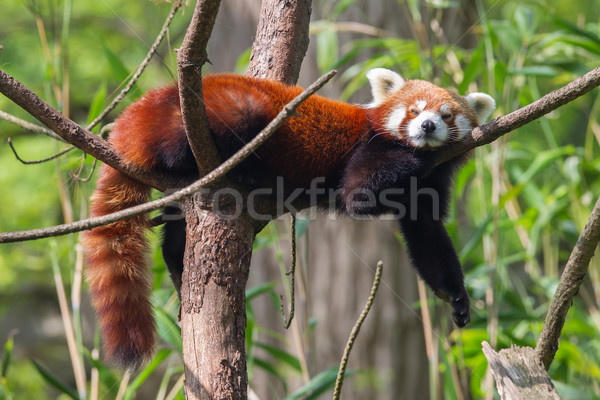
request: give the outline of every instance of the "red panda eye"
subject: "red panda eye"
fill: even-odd
[[[441,116],[443,120],[447,120],[447,119],[451,118],[452,114],[444,114]]]
[[[419,115],[419,111],[415,109],[411,109],[411,112],[416,116],[418,116]]]

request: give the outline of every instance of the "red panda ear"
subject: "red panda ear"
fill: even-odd
[[[478,124],[483,124],[487,118],[494,110],[496,106],[495,101],[492,97],[484,93],[477,92],[468,94],[465,98],[477,117]]]
[[[366,75],[370,83],[373,97],[373,101],[368,105],[371,107],[376,107],[385,101],[389,95],[403,87],[406,81],[402,76],[390,70],[382,68],[376,68],[368,71]]]

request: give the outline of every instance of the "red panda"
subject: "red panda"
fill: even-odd
[[[332,199],[319,198],[321,205],[328,202],[349,215],[376,215],[404,210],[399,221],[413,264],[419,274],[437,295],[451,304],[453,320],[460,328],[469,322],[469,298],[464,286],[462,270],[452,243],[443,225],[447,209],[452,178],[464,157],[435,166],[436,150],[450,143],[459,141],[495,109],[494,99],[484,93],[473,93],[463,97],[424,81],[406,80],[394,72],[379,68],[367,72],[374,100],[365,106],[349,104],[314,95],[307,99],[273,136],[233,173],[255,185],[269,185],[280,176],[287,187],[307,189],[316,178],[337,195]],[[139,216],[85,232],[83,240],[87,255],[87,276],[93,304],[99,316],[106,358],[120,366],[135,367],[152,353],[155,340],[155,329],[150,297],[151,293],[146,241],[147,217]],[[181,115],[177,85],[148,92],[125,110],[115,123],[110,140],[124,161],[142,170],[167,171],[184,176],[197,176],[196,164],[186,139]],[[289,101],[301,92],[301,88],[267,80],[227,74],[203,77],[203,93],[209,127],[221,156],[227,158],[259,133]],[[92,216],[100,216],[146,202],[150,193],[150,188],[105,165],[92,198]],[[185,244],[185,221],[167,222],[164,232],[163,254],[177,290],[180,286]]]

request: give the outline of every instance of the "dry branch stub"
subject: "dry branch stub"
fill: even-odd
[[[483,351],[489,363],[493,375],[496,381],[497,390],[502,400],[514,400],[518,399],[529,400],[559,400],[560,398],[548,374],[533,348],[513,346],[509,349],[503,349],[498,352],[492,349],[488,342],[482,342]]]

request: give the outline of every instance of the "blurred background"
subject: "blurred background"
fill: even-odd
[[[257,237],[248,291],[248,369],[252,394],[261,399],[329,398],[346,339],[367,298],[378,259],[385,263],[381,287],[354,347],[343,393],[345,399],[492,399],[496,394],[480,344],[485,339],[498,349],[514,344],[534,347],[560,272],[600,192],[600,96],[597,90],[483,148],[478,148],[457,177],[448,228],[464,266],[466,285],[472,299],[472,323],[462,331],[452,327],[450,309],[420,284],[406,257],[398,228],[392,220],[352,221],[340,215],[305,213],[298,222],[297,315],[288,331],[283,330],[278,298],[288,290],[283,276],[291,258],[288,216],[271,224]],[[309,51],[303,63],[299,84],[307,86],[323,72],[336,67],[341,73],[320,94],[356,103],[371,101],[364,72],[377,66],[392,69],[409,78],[421,78],[462,93],[481,90],[496,98],[496,117],[526,105],[599,65],[600,59],[600,0],[545,1],[439,0],[420,1],[316,0],[313,5]],[[176,323],[179,304],[158,249],[154,246],[154,300],[161,339],[157,356],[146,369],[127,377],[103,364],[98,333],[82,275],[83,265],[78,233],[62,237],[0,246],[0,399],[167,399],[182,398],[181,341]],[[113,99],[146,55],[172,6],[168,3],[141,1],[3,0],[0,15],[0,67],[78,123],[87,124]],[[76,151],[46,162],[26,165],[16,159],[6,140],[10,137],[22,160],[41,160],[66,148],[63,144],[0,119],[0,228],[1,232],[39,228],[86,218],[96,175],[92,158]],[[597,256],[569,315],[550,374],[562,399],[600,399],[600,267]],[[223,0],[209,46],[210,62],[205,72],[245,72],[260,10],[260,0]],[[175,50],[180,44],[193,10],[190,4],[177,14],[161,47],[144,74],[120,106],[105,119],[106,124],[147,89],[171,83],[176,75]],[[1,95],[0,110],[20,118],[36,122]],[[158,228],[151,238],[157,244]]]

